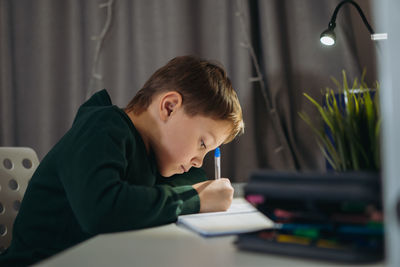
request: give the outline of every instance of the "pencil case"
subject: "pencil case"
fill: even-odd
[[[238,235],[235,244],[239,249],[244,250],[298,257],[344,263],[366,263],[377,262],[383,260],[384,251],[383,240],[378,238],[373,244],[360,244],[356,239],[353,241],[348,240],[347,242],[321,238],[315,239],[287,234],[275,229],[266,229],[266,230]]]
[[[377,261],[383,259],[384,235],[380,180],[376,173],[363,172],[333,173],[305,172],[283,172],[259,170],[252,173],[248,182],[244,188],[245,198],[275,223],[275,228],[252,233],[239,235],[236,244],[240,249],[251,250],[336,261],[355,262],[366,262]]]

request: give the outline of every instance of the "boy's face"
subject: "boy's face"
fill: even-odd
[[[228,136],[231,129],[231,125],[229,121],[217,121],[207,117],[201,116],[197,116],[191,117],[186,114],[182,106],[176,105],[165,112],[166,118],[161,125],[159,140],[153,140],[153,148],[160,174],[165,177],[169,177],[175,174],[180,174],[186,172],[192,167],[201,167],[205,156],[208,152],[213,150],[224,142]]]

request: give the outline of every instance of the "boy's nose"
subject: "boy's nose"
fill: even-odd
[[[193,167],[199,168],[201,167],[203,163],[203,159],[201,159],[196,157],[194,158],[193,158],[191,162]]]

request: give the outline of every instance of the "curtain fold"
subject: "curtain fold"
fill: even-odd
[[[15,69],[15,63],[13,59],[13,41],[14,25],[12,24],[11,7],[11,2],[7,1],[0,1],[0,37],[1,35],[0,44],[0,104],[0,144],[13,144],[17,141],[15,135],[17,131],[15,98],[16,100],[16,90],[12,90],[15,88],[15,77],[14,73]]]

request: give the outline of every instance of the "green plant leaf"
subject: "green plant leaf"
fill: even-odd
[[[345,70],[342,70],[343,82],[343,87],[345,90],[349,90],[347,79],[346,73]]]
[[[312,130],[316,136],[317,138],[317,142],[321,142],[325,145],[326,149],[326,150],[322,151],[324,154],[328,152],[331,155],[330,158],[334,163],[335,161],[335,166],[339,166],[341,164],[340,159],[333,144],[331,142],[329,138],[328,139],[325,132],[323,129],[319,129],[313,125],[310,118],[306,113],[300,112],[298,114],[304,122],[306,122]]]
[[[357,77],[356,77],[353,82],[352,89],[359,87],[358,86],[358,81]]]
[[[316,138],[316,141],[323,155],[335,170],[339,171],[369,169],[374,170],[380,170],[380,138],[381,119],[379,101],[379,83],[375,82],[374,87],[368,87],[365,81],[366,70],[364,67],[360,81],[357,77],[353,80],[351,89],[349,87],[346,72],[342,70],[342,83],[333,77],[330,79],[336,84],[338,91],[336,95],[333,89],[327,88],[323,94],[325,102],[323,107],[314,99],[304,92],[304,95],[317,109],[326,127],[314,125],[309,116],[304,113],[299,113],[300,117],[305,121],[312,130]],[[371,95],[371,90],[374,90],[374,95]],[[356,91],[352,89],[360,89]]]
[[[318,147],[319,147],[323,154],[323,155],[327,160],[332,167],[333,169],[338,170],[340,167],[340,163],[337,162],[332,159],[329,152],[327,152],[326,146],[324,146],[318,139],[317,141]]]
[[[312,97],[305,93],[304,94],[309,100],[310,101],[316,106],[322,117],[325,122],[328,126],[329,128],[333,129],[333,126],[331,122],[327,116],[327,115],[324,110],[317,101],[315,101]]]

